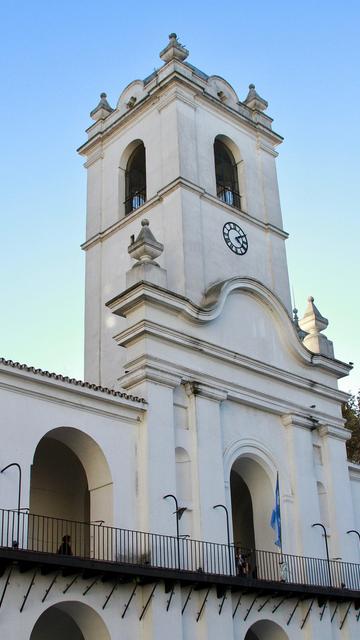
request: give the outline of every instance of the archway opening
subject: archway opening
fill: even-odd
[[[255,623],[251,626],[247,632],[244,640],[288,640],[288,636],[285,632],[279,625],[272,621],[268,620],[262,620]]]
[[[63,640],[64,637],[68,640],[110,640],[110,635],[101,617],[89,606],[79,602],[63,602],[52,606],[43,612],[35,624],[31,633],[30,640],[48,640],[49,637],[53,640]]]
[[[216,186],[218,198],[227,204],[241,210],[241,197],[239,192],[238,173],[235,159],[230,149],[218,136],[214,143],[215,172],[216,176]]]
[[[113,486],[109,466],[101,449],[91,437],[77,429],[68,427],[61,427],[49,431],[40,441],[35,451],[31,472],[30,493],[30,513],[28,527],[28,544],[33,550],[96,557],[99,546],[98,540],[102,540],[106,536],[98,535],[96,524],[112,525],[113,513]]]
[[[274,502],[274,492],[268,472],[259,461],[249,455],[238,457],[232,466],[230,478],[232,513],[234,543],[240,547],[251,550],[255,549],[269,551],[276,551],[274,544],[274,532],[270,526],[271,514]]]
[[[146,166],[145,149],[144,144],[140,142],[131,154],[127,163],[125,174],[125,215],[137,209],[145,203],[146,199]]]
[[[90,518],[90,495],[87,478],[84,468],[79,459],[71,449],[62,442],[46,435],[37,445],[31,472],[30,513],[45,515],[50,517],[89,522]]]
[[[247,549],[255,549],[255,537],[253,511],[251,495],[248,487],[239,473],[232,469],[230,478],[232,507],[233,529],[234,545]]]

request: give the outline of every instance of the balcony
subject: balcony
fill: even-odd
[[[140,584],[163,581],[167,584],[179,583],[198,589],[215,587],[218,593],[223,594],[228,590],[253,593],[273,597],[318,598],[319,601],[354,602],[357,609],[360,605],[360,564],[291,555],[278,552],[242,549],[229,545],[110,527],[99,524],[79,522],[1,509],[0,514],[0,573],[3,574],[7,567],[16,564],[21,571],[33,569],[46,573],[61,571],[65,574],[79,574],[86,578],[93,575],[101,577],[103,581],[114,580],[118,583],[135,581]],[[239,567],[239,552],[245,562]]]
[[[240,194],[231,187],[225,185],[217,181],[217,197],[226,204],[235,208],[241,210],[241,198]]]
[[[133,193],[126,199],[124,203],[125,207],[125,213],[126,215],[137,209],[143,205],[146,200],[146,193],[145,188],[144,190],[140,190]]]

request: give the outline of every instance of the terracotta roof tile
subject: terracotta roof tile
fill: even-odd
[[[100,392],[116,397],[121,398],[141,403],[146,403],[144,399],[137,396],[130,395],[124,392],[115,390],[88,382],[80,380],[52,372],[47,371],[24,364],[3,358],[0,358],[0,364],[31,373],[74,385]]]

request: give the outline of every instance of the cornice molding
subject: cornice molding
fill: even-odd
[[[185,388],[186,392],[189,397],[194,396],[198,396],[213,400],[219,403],[227,399],[227,391],[223,389],[219,388],[206,384],[201,383],[197,381],[192,381],[185,384]]]
[[[125,113],[120,114],[116,118],[116,111],[112,112],[103,122],[103,128],[100,132],[96,128],[96,123],[88,128],[89,139],[77,149],[78,153],[85,156],[103,140],[107,139],[135,118],[138,118],[140,113],[158,107],[158,102],[167,91],[171,85],[175,84],[191,91],[198,101],[208,108],[215,110],[224,117],[235,121],[237,125],[242,125],[244,129],[256,134],[257,133],[269,141],[272,145],[277,145],[284,141],[282,137],[271,129],[266,127],[260,123],[256,122],[239,111],[234,109],[228,105],[221,103],[208,93],[204,91],[204,87],[200,86],[191,79],[181,74],[178,69],[174,68],[174,70],[161,80],[155,87],[151,88],[147,95],[140,100],[133,108]],[[178,99],[184,100],[186,94],[180,91]],[[186,97],[186,103],[192,102],[191,98]],[[93,130],[95,136],[90,136]]]
[[[197,351],[204,355],[248,370],[257,375],[263,375],[284,384],[314,392],[329,399],[341,402],[346,401],[347,395],[343,392],[326,386],[312,380],[268,364],[213,343],[195,337],[180,331],[163,326],[150,320],[142,320],[114,336],[114,339],[120,347],[128,347],[140,340],[150,336],[156,339]]]
[[[181,378],[178,374],[168,370],[162,369],[146,362],[144,362],[134,368],[122,377],[121,379],[126,384],[127,388],[133,388],[145,382],[152,382],[173,389],[181,384]]]
[[[185,92],[175,86],[173,90],[162,96],[159,100],[157,107],[158,111],[160,112],[165,108],[176,100],[179,100],[193,109],[196,110],[197,106],[194,100],[190,98]]]
[[[284,395],[278,396],[272,396],[258,389],[245,387],[233,381],[211,375],[198,370],[194,370],[154,356],[142,355],[126,363],[128,373],[119,379],[122,387],[129,390],[138,382],[138,378],[144,381],[145,377],[142,372],[147,369],[158,372],[156,375],[171,375],[176,377],[178,381],[184,384],[196,382],[206,388],[217,389],[227,394],[227,400],[275,415],[281,418],[288,415],[295,416],[298,423],[305,428],[314,428],[314,420],[319,424],[332,423],[340,427],[342,426],[342,420],[336,421],[332,415],[317,412],[313,421],[303,406],[284,399]]]
[[[84,163],[84,167],[87,168],[94,164],[100,159],[102,160],[104,158],[104,154],[102,149],[101,148],[96,150],[93,154],[89,155],[88,160]]]
[[[288,312],[277,296],[260,282],[251,278],[234,277],[215,284],[208,288],[203,299],[202,305],[197,305],[187,298],[181,295],[147,282],[141,281],[105,304],[116,315],[126,317],[133,308],[146,303],[161,306],[180,316],[190,323],[203,324],[213,321],[221,315],[228,296],[234,291],[243,291],[258,298],[261,302],[269,307],[275,320],[281,327],[280,335],[293,355],[301,362],[311,366],[316,366],[339,378],[347,374],[351,370],[351,366],[336,360],[312,353],[301,343]]]
[[[348,462],[348,467],[350,479],[355,481],[360,482],[360,464],[353,463],[349,461]]]
[[[54,373],[2,358],[0,358],[0,382],[2,377],[6,381],[10,379],[17,380],[23,380],[25,384],[40,384],[45,387],[48,386],[65,392],[74,393],[99,399],[105,401],[115,401],[135,408],[138,403],[143,406],[144,402],[143,398],[127,394],[122,390],[111,389],[103,386]]]
[[[282,423],[285,428],[290,428],[295,427],[304,429],[307,431],[312,431],[317,429],[316,423],[320,422],[311,416],[309,416],[293,413],[285,413],[281,418]]]
[[[318,419],[313,416],[305,416],[297,414],[287,414],[282,417],[282,422],[285,428],[294,427],[301,428],[312,431],[316,431],[322,438],[329,436],[332,438],[345,442],[351,437],[351,433],[342,426],[343,419],[339,419],[338,423],[333,422],[331,423],[324,420]]]
[[[139,423],[146,408],[145,402],[142,407],[136,407],[122,406],[123,403],[116,402],[110,399],[96,398],[90,398],[89,394],[76,390],[63,394],[64,389],[59,390],[58,394],[43,381],[37,381],[36,385],[25,386],[19,380],[19,384],[4,383],[0,380],[0,389],[12,393],[42,401],[48,404],[53,404],[86,413],[90,413],[117,420],[129,423],[134,425]],[[132,408],[133,416],[123,412],[122,408],[128,410]]]
[[[207,192],[198,185],[187,180],[180,176],[162,188],[152,197],[148,200],[140,207],[100,232],[89,238],[81,245],[82,250],[86,250],[111,236],[134,220],[146,214],[180,187],[199,195],[199,197],[207,201],[221,209],[226,209],[230,214],[247,223],[284,239],[288,239],[288,233],[272,224],[263,222],[249,213],[234,208],[228,205],[215,196]]]
[[[257,141],[256,146],[258,150],[262,150],[270,155],[275,158],[279,155],[277,151],[275,151],[273,147],[264,141],[259,138]]]
[[[344,428],[333,424],[324,424],[318,427],[318,431],[319,435],[323,438],[329,437],[345,442],[351,438],[351,434],[350,430]]]

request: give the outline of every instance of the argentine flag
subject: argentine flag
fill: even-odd
[[[270,525],[273,528],[276,535],[275,544],[277,546],[281,549],[282,548],[281,529],[281,521],[280,504],[279,481],[279,475],[277,472],[277,478],[275,496],[275,504],[272,512]]]

